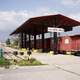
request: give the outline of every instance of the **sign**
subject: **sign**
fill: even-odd
[[[51,32],[64,32],[64,29],[62,28],[58,28],[48,27],[48,31]]]
[[[67,44],[69,44],[69,39],[65,39],[64,43]]]

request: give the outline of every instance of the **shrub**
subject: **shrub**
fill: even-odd
[[[18,63],[18,65],[23,66],[29,66],[40,65],[44,65],[42,63],[33,58],[32,58],[28,60],[20,60]]]
[[[10,68],[8,67],[11,65],[10,60],[4,58],[0,58],[0,67]]]

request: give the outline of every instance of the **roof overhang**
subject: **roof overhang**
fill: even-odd
[[[80,34],[78,34],[70,36],[72,38],[80,38]]]
[[[43,30],[43,32],[47,32],[47,28],[49,27],[53,27],[62,28],[66,31],[68,31],[72,30],[72,27],[79,26],[80,24],[80,22],[65,16],[60,14],[56,14],[58,15],[53,15],[43,16],[39,17],[31,18],[21,25],[21,26],[11,33],[11,35],[21,33],[34,34],[40,34]]]

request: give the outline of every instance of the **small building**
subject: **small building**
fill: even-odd
[[[77,52],[75,51],[80,51],[80,35],[75,35],[71,36],[65,36],[60,39],[60,50],[63,51],[67,51],[71,52],[72,51]]]

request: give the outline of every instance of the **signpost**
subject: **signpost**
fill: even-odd
[[[54,43],[54,49],[53,47],[54,51],[54,54],[57,54],[58,52],[58,47],[57,49],[58,45],[57,47],[58,40],[57,33],[60,32],[58,33],[63,32],[64,32],[64,29],[62,28],[60,28],[48,27],[48,32],[50,32],[54,33],[54,39],[53,37]]]
[[[48,27],[48,31],[51,32],[64,32],[64,29],[62,28],[56,28]]]

